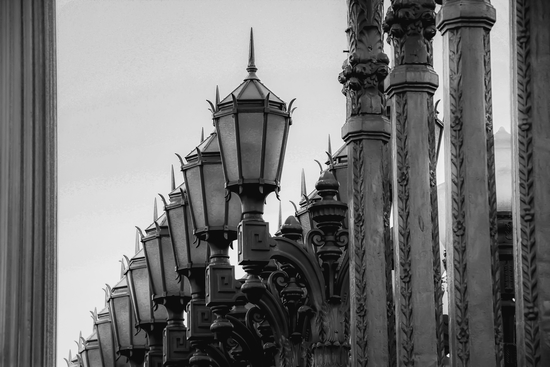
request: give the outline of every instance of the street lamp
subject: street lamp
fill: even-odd
[[[181,160],[189,208],[195,235],[198,241],[204,241],[208,244],[209,254],[209,264],[206,269],[205,285],[207,290],[205,296],[206,304],[217,317],[211,325],[211,330],[216,333],[217,339],[224,340],[229,336],[233,326],[225,317],[232,306],[236,292],[234,278],[234,268],[229,262],[229,247],[231,243],[237,236],[237,226],[241,217],[240,201],[238,197],[225,189],[223,185],[224,177],[217,134],[215,132],[210,135],[194,150]],[[204,249],[197,254],[202,256]]]
[[[163,334],[164,366],[174,366],[186,362],[189,357],[189,350],[183,316],[186,305],[190,298],[189,282],[184,278],[179,278],[176,272],[176,262],[168,229],[167,217],[165,213],[158,218],[155,200],[154,221],[145,231],[145,237],[140,230],[149,276],[153,300],[156,304],[164,306],[167,312],[167,324]]]
[[[249,275],[242,289],[251,301],[257,300],[265,288],[258,276],[270,258],[269,249],[269,225],[263,220],[264,204],[266,197],[272,192],[279,192],[280,180],[291,118],[285,103],[260,82],[256,74],[253,34],[251,29],[250,37],[249,60],[247,69],[248,75],[240,85],[222,101],[217,100],[213,110],[213,119],[219,141],[225,181],[227,189],[238,194],[242,204],[242,220],[239,226],[239,263]]]
[[[193,233],[193,225],[189,205],[189,200],[184,183],[176,188],[174,180],[174,173],[172,168],[172,189],[169,195],[169,202],[161,195],[164,204],[176,265],[176,269],[181,278],[186,277],[189,281],[191,289],[191,299],[188,305],[188,341],[195,350],[189,361],[190,365],[206,365],[211,363],[211,359],[207,356],[205,349],[208,344],[213,341],[213,335],[209,328],[212,322],[211,311],[206,305],[205,296],[205,274],[210,255],[210,249],[207,243],[198,239]]]
[[[147,335],[148,345],[148,349],[145,366],[156,367],[162,364],[163,359],[162,348],[162,343],[163,331],[166,325],[167,314],[165,308],[161,307],[155,307],[152,298],[151,286],[143,248],[130,260],[125,256],[127,264],[126,271],[126,275],[132,303],[132,308],[134,312],[137,327],[145,331]]]
[[[85,341],[81,336],[81,350],[79,350],[83,366],[84,367],[103,367],[103,363],[99,344],[96,331],[93,332]]]
[[[121,280],[109,291],[110,295],[108,301],[109,311],[111,315],[117,353],[127,358],[131,366],[142,366],[147,348],[146,336],[144,331],[137,328],[136,321],[132,307],[126,276],[123,276]]]
[[[126,365],[124,358],[117,358],[111,318],[108,307],[108,300],[109,296],[106,289],[106,303],[105,308],[98,313],[94,309],[94,329],[96,333],[100,348],[103,364],[106,367],[121,367]]]

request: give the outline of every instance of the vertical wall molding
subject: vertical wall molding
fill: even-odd
[[[0,366],[55,366],[57,280],[56,265],[57,214],[56,179],[56,91],[55,0],[7,0],[0,3],[0,114],[1,118],[0,135],[0,351]]]

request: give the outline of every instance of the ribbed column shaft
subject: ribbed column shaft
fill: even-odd
[[[55,37],[55,2],[51,0],[9,0],[0,2],[0,189],[0,366],[54,366],[56,330],[56,108]]]

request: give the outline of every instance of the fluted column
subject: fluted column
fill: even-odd
[[[389,240],[390,166],[389,142],[391,133],[390,123],[386,115],[386,101],[382,89],[383,80],[387,76],[389,60],[383,52],[382,29],[382,0],[348,0],[348,25],[349,54],[339,78],[342,83],[347,105],[346,122],[342,129],[342,136],[348,147],[348,192],[350,245],[348,250],[350,261],[351,363],[353,367],[394,365],[394,333],[393,304],[391,282],[391,253]]]
[[[518,366],[550,366],[550,168],[550,106],[549,101],[550,79],[550,2],[543,0],[511,0],[513,37],[512,38],[512,59],[514,66],[512,75],[514,91],[512,113],[513,185],[514,249],[516,262],[515,271],[516,287],[515,292],[518,359]]]
[[[391,101],[393,136],[393,158],[394,236],[395,259],[397,360],[397,366],[442,366],[444,355],[442,297],[437,200],[435,122],[433,95],[438,86],[438,77],[433,68],[432,38],[435,34],[435,2],[431,0],[418,0],[410,2],[395,0],[387,13],[384,27],[394,47],[394,67],[386,82],[386,91]]]
[[[8,0],[0,2],[0,191],[0,366],[54,366],[56,330],[56,148],[55,63],[55,0]]]
[[[443,5],[438,15],[438,29],[442,32],[444,49],[444,83],[445,119],[448,123],[445,129],[446,163],[447,205],[447,222],[450,228],[447,239],[450,334],[451,364],[457,366],[501,366],[503,362],[502,353],[502,325],[500,305],[498,249],[497,245],[496,200],[493,137],[490,56],[490,30],[495,21],[495,10],[487,0],[447,0]]]

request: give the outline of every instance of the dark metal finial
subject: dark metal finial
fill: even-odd
[[[307,196],[307,192],[305,178],[305,174],[304,169],[302,169],[301,176],[301,195],[304,196],[304,195]]]
[[[155,196],[154,203],[154,216],[153,220],[156,221],[158,220],[158,214],[157,201]]]
[[[248,65],[246,70],[247,70],[249,74],[247,78],[245,79],[258,79],[258,78],[255,73],[257,71],[257,67],[255,65],[255,57],[254,46],[253,33],[253,29],[251,28],[250,34],[249,55]]]
[[[216,94],[215,98],[216,108],[217,109],[220,102],[220,98],[219,89],[217,85],[216,88]]]
[[[204,127],[201,128],[201,133],[200,142],[202,143],[204,140]]]
[[[140,249],[141,237],[139,231],[140,230],[136,227],[135,245],[135,254],[137,254],[138,253]]]
[[[278,226],[279,230],[281,228],[283,223],[282,218],[282,205],[280,200],[279,202],[279,213],[278,222]]]
[[[175,180],[174,167],[175,166],[171,165],[171,191],[175,190]]]
[[[331,142],[330,133],[328,136],[328,152],[332,158],[332,153]]]

